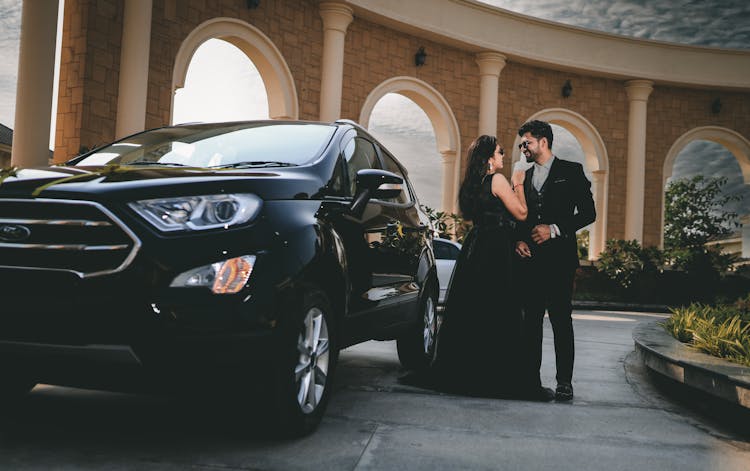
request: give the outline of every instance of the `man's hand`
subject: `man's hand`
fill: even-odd
[[[519,170],[520,171],[515,171],[512,175],[511,180],[511,184],[514,189],[516,186],[523,185],[523,184],[525,180],[525,171],[521,171]]]
[[[551,238],[551,229],[549,225],[545,224],[541,224],[534,227],[531,232],[531,236],[533,241],[537,244],[541,244]]]
[[[518,255],[522,258],[526,258],[531,257],[531,252],[529,246],[523,241],[518,241],[516,244],[516,248],[515,250]]]

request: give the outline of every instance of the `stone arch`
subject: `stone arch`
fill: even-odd
[[[661,229],[660,230],[660,246],[663,247],[664,235],[665,188],[668,180],[672,175],[676,160],[681,151],[690,143],[697,140],[704,140],[718,143],[730,151],[739,164],[745,185],[750,184],[750,141],[739,133],[727,128],[716,126],[704,126],[689,130],[677,139],[669,149],[663,164]]]
[[[456,119],[446,99],[435,89],[424,81],[409,76],[400,76],[387,79],[372,90],[365,100],[360,113],[359,122],[365,128],[369,128],[369,119],[376,104],[382,97],[389,93],[398,93],[414,101],[427,115],[435,132],[438,149],[443,159],[443,211],[457,212],[457,200],[460,172],[460,130]]]
[[[176,90],[183,87],[189,64],[197,49],[208,39],[220,39],[226,41],[240,49],[256,66],[264,83],[268,97],[269,115],[272,119],[298,119],[299,113],[298,98],[293,77],[287,64],[279,50],[268,37],[255,27],[238,19],[221,17],[205,21],[197,27],[185,38],[176,55],[172,81],[172,99],[170,115],[174,112],[174,95]]]
[[[608,195],[608,154],[603,139],[593,124],[580,114],[563,108],[552,108],[540,111],[529,117],[527,121],[532,120],[541,120],[564,127],[577,139],[583,150],[586,168],[592,172],[593,194],[597,212],[597,218],[590,233],[589,259],[594,260],[598,258],[606,243],[606,239]],[[516,149],[521,140],[520,136],[516,136],[512,149]],[[520,159],[520,152],[517,157]]]
[[[701,140],[711,141],[720,144],[729,150],[733,155],[737,161],[742,172],[744,182],[750,185],[750,142],[743,136],[737,132],[730,129],[716,126],[705,126],[692,129],[681,136],[675,141],[668,152],[663,165],[663,186],[666,186],[667,180],[671,177],[676,159],[680,152],[692,141]]]

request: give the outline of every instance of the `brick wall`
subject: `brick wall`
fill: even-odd
[[[471,141],[477,137],[479,105],[479,69],[473,53],[463,51],[399,32],[371,22],[355,18],[347,32],[344,64],[342,117],[358,121],[361,109],[369,93],[387,79],[398,76],[409,76],[422,80],[437,90],[447,101],[458,123],[462,158]],[[415,67],[414,56],[420,46],[426,47],[427,59],[423,66]]]
[[[245,0],[181,0],[170,6],[170,0],[154,0],[151,53],[146,123],[147,128],[168,124],[170,120],[172,74],[176,55],[183,41],[201,23],[216,17],[237,18],[254,26],[270,38],[287,62],[294,80],[299,102],[300,119],[316,120],[319,112],[318,102],[320,87],[320,67],[323,40],[322,21],[316,3],[312,1],[278,0],[261,2],[258,9],[247,9]]]
[[[91,148],[112,140],[114,135],[118,88],[118,78],[122,21],[122,3],[116,0],[67,1],[64,13],[58,100],[58,112],[55,143],[54,160],[60,162],[77,155],[82,148]]]
[[[627,168],[627,137],[628,103],[623,81],[549,70],[517,63],[509,62],[501,73],[498,112],[499,136],[506,147],[513,144],[519,126],[532,115],[544,109],[562,108],[578,113],[588,120],[598,131],[607,150],[609,169],[608,219],[607,238],[622,238],[624,233],[625,204],[621,197],[625,192]],[[573,87],[571,97],[562,98],[561,89],[566,80],[570,80]]]
[[[676,140],[692,129],[704,126],[718,126],[731,129],[750,139],[750,94],[733,92],[701,90],[659,86],[655,86],[648,103],[646,162],[646,173],[644,213],[644,245],[658,245],[661,237],[660,230],[664,187],[662,187],[664,162],[670,149]],[[711,104],[719,96],[723,105],[719,114],[712,113]]]

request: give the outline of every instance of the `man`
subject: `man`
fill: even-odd
[[[522,387],[529,399],[568,401],[573,399],[572,377],[574,357],[574,342],[572,320],[572,294],[575,271],[578,266],[576,231],[594,221],[596,214],[589,183],[580,164],[557,158],[552,152],[553,136],[551,126],[546,122],[534,120],[524,124],[517,133],[523,138],[520,147],[528,163],[534,163],[527,171],[523,185],[528,207],[527,220],[518,225],[516,252],[521,258],[518,272],[528,290],[522,300],[524,310],[523,327],[524,358],[526,362]],[[543,320],[546,309],[553,327],[557,386],[555,392],[542,386],[539,374],[541,368]]]

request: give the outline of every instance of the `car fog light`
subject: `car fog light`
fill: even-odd
[[[239,292],[247,283],[252,272],[256,256],[247,255],[238,257],[192,269],[182,273],[175,278],[170,285],[170,287],[206,287],[211,289],[214,294],[233,294]]]

